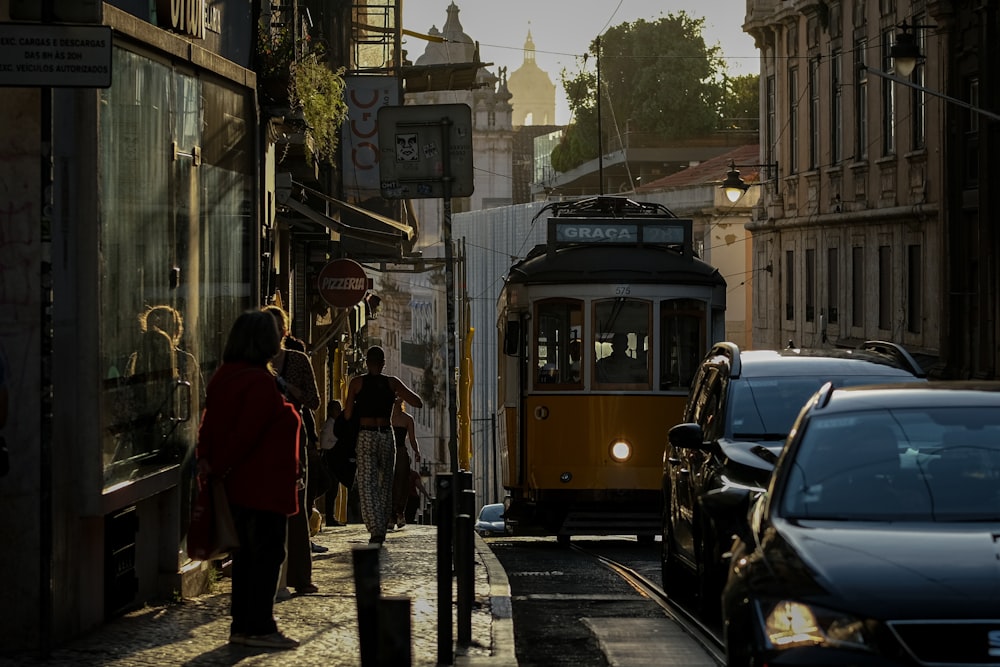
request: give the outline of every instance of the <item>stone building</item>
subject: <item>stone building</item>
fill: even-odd
[[[975,116],[932,97],[926,90],[955,90],[949,64],[952,18],[949,2],[840,0],[835,2],[750,0],[743,29],[754,37],[761,55],[761,151],[757,163],[763,190],[748,228],[753,233],[753,344],[758,347],[831,344],[849,346],[870,339],[887,339],[904,345],[940,371],[947,360],[939,362],[948,332],[948,306],[969,299],[949,297],[949,205],[957,179],[948,176],[949,123],[968,124]],[[891,51],[903,24],[941,24],[941,29],[916,31],[925,60],[906,76],[897,70]],[[974,94],[970,78],[962,96]]]

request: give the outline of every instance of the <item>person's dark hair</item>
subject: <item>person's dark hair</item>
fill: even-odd
[[[242,313],[235,321],[230,331],[223,354],[223,362],[245,362],[256,365],[264,366],[277,354],[280,348],[281,337],[276,320],[270,313],[258,309]]]
[[[374,362],[383,363],[385,362],[385,354],[383,349],[379,346],[371,346],[367,351],[365,360]]]

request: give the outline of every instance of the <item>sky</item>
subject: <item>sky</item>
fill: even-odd
[[[586,53],[591,41],[610,27],[640,19],[655,20],[661,16],[684,11],[693,18],[705,18],[704,37],[708,45],[720,45],[730,74],[734,76],[759,73],[759,57],[751,37],[741,30],[747,3],[743,0],[453,0],[460,11],[458,17],[466,34],[479,43],[482,62],[495,63],[487,68],[494,73],[505,65],[511,74],[523,64],[523,48],[529,29],[536,49],[536,62],[556,86],[556,124],[569,123],[569,111],[560,82],[560,72],[564,69],[574,72],[579,70],[578,57]],[[451,0],[402,0],[403,28],[426,34],[432,26],[443,29]],[[409,59],[415,61],[424,51],[427,42],[407,36],[405,47]]]

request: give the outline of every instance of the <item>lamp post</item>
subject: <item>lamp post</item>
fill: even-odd
[[[735,203],[743,196],[750,186],[740,177],[740,173],[737,167],[752,168],[764,168],[773,173],[776,179],[778,171],[778,163],[765,164],[737,165],[731,160],[726,178],[720,187],[724,192],[727,198],[730,202]],[[767,180],[771,180],[771,175],[769,174]]]

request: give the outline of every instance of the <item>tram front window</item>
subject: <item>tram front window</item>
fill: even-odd
[[[706,320],[706,306],[704,302],[688,299],[676,299],[661,302],[661,340],[662,344],[660,378],[661,389],[688,389],[701,360],[706,353],[704,328]]]
[[[648,342],[650,303],[633,299],[616,299],[595,302],[594,307],[594,344],[595,361],[594,370],[596,383],[602,385],[627,385],[631,388],[649,388]]]
[[[545,385],[545,389],[571,389],[578,388],[583,384],[580,370],[581,348],[580,339],[583,323],[583,307],[581,301],[564,299],[554,299],[539,302],[536,306],[534,350],[537,369],[535,380],[537,385]]]

